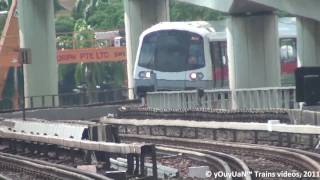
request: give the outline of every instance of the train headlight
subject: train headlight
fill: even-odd
[[[190,75],[190,79],[193,80],[202,80],[204,77],[203,73],[199,72],[198,73],[194,72],[193,71]]]
[[[151,72],[145,72],[145,78],[149,78],[147,79],[151,78]]]
[[[150,79],[151,77],[151,72],[147,71],[143,71],[139,72],[139,78],[144,79]]]
[[[197,73],[193,72],[190,74],[190,79],[192,80],[196,80],[197,78]]]

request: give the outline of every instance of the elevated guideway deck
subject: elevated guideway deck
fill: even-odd
[[[142,119],[116,119],[104,117],[100,119],[102,123],[118,125],[122,125],[145,126],[152,126],[157,127],[161,126],[168,127],[181,127],[190,128],[213,129],[224,129],[256,131],[270,131],[285,133],[307,134],[311,134],[320,135],[320,126],[305,125],[301,125],[279,124],[259,123],[249,122],[251,123],[241,122],[223,122],[209,121],[211,122],[205,121],[201,122],[197,121],[179,120],[152,119],[140,120]]]
[[[270,11],[279,10],[290,13],[292,15],[304,17],[320,21],[320,15],[318,12],[318,7],[320,6],[320,2],[317,0],[310,0],[306,1],[296,0],[226,0],[222,1],[218,0],[203,0],[199,1],[185,0],[179,0],[179,1],[187,3],[205,7],[229,14],[244,14],[248,15],[257,13],[258,14]]]

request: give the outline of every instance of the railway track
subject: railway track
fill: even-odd
[[[317,172],[320,172],[320,156],[314,153],[295,149],[266,146],[242,144],[234,142],[231,143],[190,139],[198,137],[202,129],[206,128],[212,132],[211,126],[207,127],[209,122],[196,122],[187,124],[175,122],[175,125],[172,121],[166,124],[166,121],[154,119],[149,122],[131,120],[119,122],[115,120],[111,120],[101,123],[120,125],[125,124],[125,133],[130,133],[122,135],[126,140],[131,141],[149,142],[158,144],[158,151],[167,151],[184,154],[195,161],[199,161],[209,166],[214,178],[218,171],[224,174],[218,179],[243,179],[248,180],[255,179],[258,175],[258,180],[263,172],[283,173],[283,171],[302,176],[293,178],[300,179],[301,177],[319,179]],[[22,142],[22,144],[37,144],[38,147],[55,145],[55,147],[62,147],[68,149],[90,150],[92,151],[113,153],[122,152],[126,154],[138,153],[144,149],[135,144],[127,145],[112,144],[104,143],[96,143],[88,141],[77,140],[72,136],[60,137],[52,136],[46,133],[36,131],[34,132],[29,130],[23,129],[8,128],[8,130],[3,131],[1,135],[13,144],[16,142]],[[176,129],[181,130],[179,136],[166,137],[167,134],[170,135],[171,131],[175,131]],[[230,175],[234,172],[248,172],[235,178]],[[187,139],[183,138],[189,132],[194,131],[194,136]],[[161,130],[156,130],[159,126],[164,129],[162,135],[157,135]],[[216,115],[221,116],[225,112],[216,112]],[[203,116],[203,112],[191,112]],[[137,135],[132,134],[132,129],[136,130]],[[19,146],[11,146],[15,149],[19,149]],[[97,179],[98,178],[86,177],[83,178]],[[53,178],[60,179],[58,175]],[[46,177],[46,172],[42,175]],[[171,126],[175,128],[170,130]],[[126,125],[132,126],[127,128]]]
[[[157,150],[170,152],[181,153],[196,161],[200,161],[205,163],[211,167],[211,171],[222,171],[227,173],[231,173],[231,169],[228,163],[221,159],[215,156],[211,155],[207,153],[203,153],[198,151],[188,149],[184,149],[180,147],[174,146],[160,146],[156,148],[158,149]],[[231,178],[227,178],[227,180],[231,180]]]
[[[135,177],[148,178],[144,171],[139,169],[139,165],[133,163],[133,158],[140,161],[141,167],[143,166],[146,158],[151,158],[152,176],[157,177],[156,171],[155,146],[150,144],[128,144],[112,142],[98,141],[90,140],[82,138],[83,132],[91,130],[87,125],[74,124],[54,123],[32,121],[28,122],[12,121],[4,121],[0,129],[0,134],[1,144],[3,147],[1,151],[3,151],[28,157],[27,159],[17,160],[18,157],[21,159],[25,157],[19,156],[15,157],[0,153],[0,161],[4,163],[3,167],[10,167],[15,172],[17,168],[22,172],[26,172],[29,174],[40,174],[41,179],[109,179],[104,176],[113,177],[125,176],[119,172],[113,172],[110,166],[110,160],[111,156],[115,157],[126,156],[128,161],[127,170],[127,175]],[[103,175],[92,176],[90,173],[83,173],[80,169],[68,168],[66,166],[70,167],[85,168],[89,168],[93,171]],[[110,127],[105,127],[104,131],[100,133],[109,132],[113,138],[117,138],[111,131]],[[59,165],[49,164],[45,164],[38,159],[58,163]],[[70,177],[62,177],[66,174],[71,173]],[[97,133],[97,131],[93,131],[98,126],[94,126],[91,131]],[[15,158],[16,160],[8,160],[5,158]],[[49,176],[54,173],[58,173],[53,177]],[[36,162],[32,161],[37,158]],[[28,162],[25,164],[20,162]],[[34,168],[27,168],[29,166]],[[35,179],[33,177],[28,179]],[[71,175],[75,175],[73,178]],[[10,164],[5,163],[10,162]]]
[[[12,180],[12,178],[10,178],[6,175],[0,174],[0,180]],[[7,175],[7,172],[6,173]]]
[[[228,164],[232,172],[250,172],[236,178],[239,179],[270,179],[274,178],[281,179],[320,179],[320,155],[310,152],[297,149],[287,148],[282,146],[293,147],[300,147],[304,149],[312,150],[318,137],[318,127],[304,127],[282,124],[289,122],[289,118],[288,113],[282,110],[248,110],[230,111],[206,109],[173,110],[169,109],[155,109],[136,107],[124,107],[119,109],[118,119],[101,118],[101,122],[106,124],[119,125],[122,138],[130,142],[134,141],[154,143],[160,146],[179,146],[175,149],[186,150],[190,150],[214,156]],[[282,123],[269,125],[268,119],[277,119]],[[267,146],[258,144],[270,144],[281,147]],[[226,172],[217,169],[212,172]],[[252,143],[252,145],[237,142],[243,142]],[[307,140],[301,142],[303,138]]]
[[[22,179],[20,180],[27,179],[50,179],[59,180],[57,179],[66,180],[75,180],[73,179],[82,180],[110,180],[107,177],[96,174],[90,173],[73,168],[62,165],[55,164],[38,160],[27,158],[22,156],[5,153],[0,153],[0,166],[2,170],[5,170],[6,176],[0,179]]]
[[[213,151],[222,152],[229,155],[234,156],[243,161],[245,163],[239,163],[249,168],[252,175],[259,179],[263,177],[264,179],[270,177],[288,178],[288,174],[295,177],[289,177],[292,179],[320,179],[320,167],[319,154],[288,148],[279,148],[270,146],[258,145],[251,145],[239,143],[231,143],[211,141],[202,141],[189,139],[179,138],[138,135],[132,135],[124,134],[126,135],[121,135],[124,140],[132,142],[132,141],[139,142],[151,142],[161,146],[166,145],[177,145],[187,148],[192,148],[201,152],[207,152]]]
[[[223,153],[205,150],[201,150],[192,148],[188,148],[179,146],[162,145],[157,147],[157,152],[167,153],[172,154],[172,153],[179,154],[183,154],[182,159],[190,159],[194,162],[198,163],[200,162],[207,165],[211,167],[210,172],[224,172],[230,174],[235,171],[240,172],[249,172],[249,169],[243,161],[234,156]],[[44,159],[39,154],[21,153],[21,152],[17,154],[24,156],[21,158],[24,160],[29,160],[33,163],[38,163],[39,160],[33,160],[36,159]],[[64,159],[59,163],[68,164],[71,162],[71,166],[74,166],[72,159]],[[241,178],[237,178],[240,179],[247,180],[251,180],[251,176],[247,173]],[[220,179],[224,179],[231,180],[231,177],[224,178],[217,178]],[[54,159],[48,159],[44,161],[51,161]],[[186,171],[186,167],[181,167]],[[93,177],[93,179],[98,179],[100,178]],[[60,165],[64,168],[68,168],[64,166]],[[53,163],[57,163],[56,161]],[[57,166],[56,164],[53,166]],[[49,179],[51,178],[46,178]],[[60,178],[55,178],[58,179]]]
[[[189,156],[194,157],[193,159],[197,161],[202,161],[206,163],[212,167],[210,172],[206,172],[208,173],[215,172],[223,172],[230,175],[234,172],[240,172],[243,174],[239,174],[239,177],[235,179],[251,180],[250,170],[249,168],[245,163],[245,162],[235,156],[215,151],[200,149],[193,148],[180,146],[168,145],[162,144],[158,146],[157,145],[157,150],[162,151],[166,151],[178,153],[182,153],[185,155]],[[230,180],[235,178],[231,177],[233,176],[228,176],[223,179]],[[209,177],[213,175],[211,174],[207,174],[205,175]],[[221,179],[223,178],[215,178],[217,179]]]

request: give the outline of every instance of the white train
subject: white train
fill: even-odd
[[[228,59],[226,49],[226,37],[225,28],[221,26],[216,29],[208,22],[198,21],[200,22],[164,22],[153,26],[143,32],[140,37],[134,70],[134,87],[137,95],[148,91],[161,90],[180,90],[201,88],[205,89],[220,88],[228,88]],[[287,18],[285,19],[280,19],[279,28],[281,55],[281,69],[284,76],[289,75],[289,81],[292,81],[293,72],[296,67],[296,39],[295,20]]]

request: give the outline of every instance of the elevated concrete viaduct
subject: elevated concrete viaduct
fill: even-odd
[[[230,70],[229,75],[230,89],[243,88],[270,87],[280,86],[280,72],[277,23],[278,19],[274,13],[275,9],[285,11],[298,17],[298,60],[300,66],[313,66],[320,65],[320,56],[319,52],[320,40],[319,35],[320,27],[319,23],[320,17],[318,10],[320,6],[320,1],[316,0],[310,0],[306,1],[298,0],[196,0],[179,0],[179,1],[209,8],[229,14],[227,21],[227,33],[229,64]],[[26,96],[31,96],[58,93],[57,74],[57,68],[55,53],[53,0],[18,0],[19,11],[21,42],[21,47],[31,48],[32,52],[33,61],[32,65],[26,65]],[[139,36],[141,32],[152,25],[162,21],[169,21],[169,0],[124,0],[127,47],[128,66],[128,82],[129,88],[133,88],[133,83],[132,72],[135,59]]]

